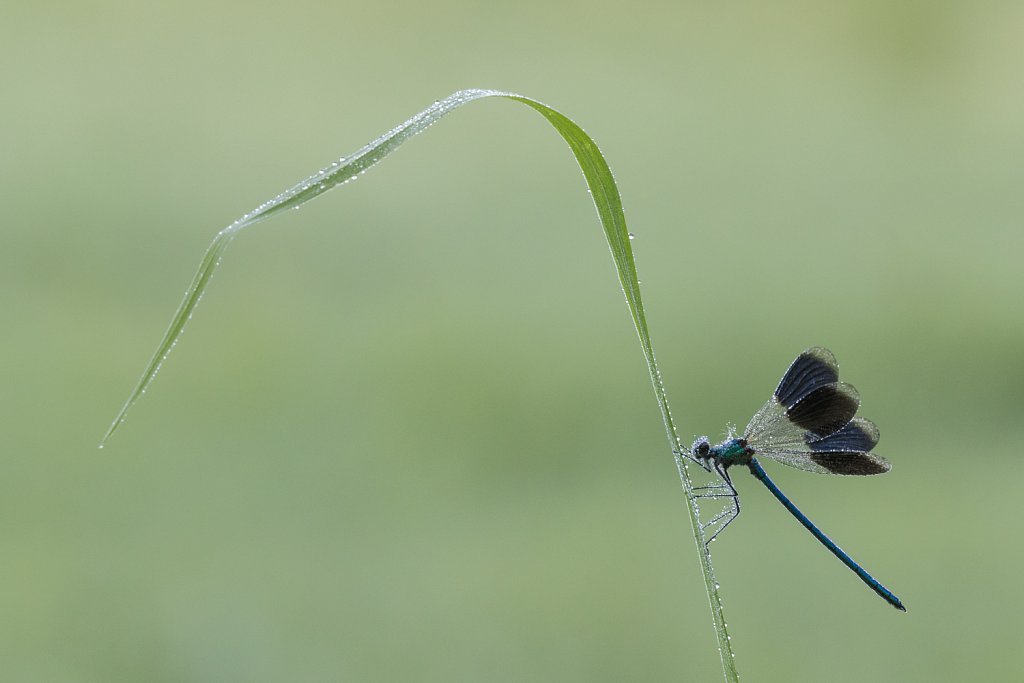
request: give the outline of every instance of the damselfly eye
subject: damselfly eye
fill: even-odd
[[[710,444],[706,436],[702,436],[695,440],[692,446],[692,452],[695,458],[707,458],[710,451]]]

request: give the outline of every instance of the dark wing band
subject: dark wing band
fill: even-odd
[[[825,437],[818,437],[811,431],[805,437],[812,452],[808,454],[810,460],[834,474],[849,475],[870,475],[884,473],[891,469],[891,465],[883,458],[868,452],[879,442],[879,431],[873,422],[863,418],[855,417],[841,429]]]
[[[805,438],[811,450],[819,452],[840,451],[857,451],[866,452],[870,451],[877,445],[880,436],[878,428],[869,420],[859,417],[855,417],[841,429],[825,437],[820,437],[809,431]]]
[[[860,405],[859,395],[852,385],[841,383],[832,383],[816,387],[793,404],[787,407],[786,416],[789,421],[819,437],[826,437],[839,431],[853,419]]]
[[[780,403],[788,408],[813,391],[821,387],[838,381],[838,365],[834,356],[829,350],[821,347],[814,347],[803,352],[795,359],[781,380],[774,394],[776,398]]]

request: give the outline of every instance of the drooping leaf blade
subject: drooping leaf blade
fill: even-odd
[[[547,119],[570,147],[584,175],[601,222],[642,348],[682,483],[688,502],[687,507],[712,613],[724,675],[727,681],[739,681],[709,552],[704,542],[692,487],[684,461],[678,454],[680,443],[670,411],[666,393],[656,361],[644,311],[634,259],[619,192],[610,169],[595,142],[573,121],[556,110],[538,101],[515,93],[492,90],[463,90],[439,101],[350,155],[342,158],[241,217],[218,233],[204,255],[199,268],[149,363],[101,441],[101,448],[124,420],[126,415],[150,385],[184,330],[231,241],[245,228],[299,206],[356,177],[385,158],[408,140],[467,102],[490,97],[506,98],[528,105]]]

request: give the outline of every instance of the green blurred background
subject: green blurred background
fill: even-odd
[[[458,111],[361,179],[236,241],[177,350],[107,449],[95,446],[153,350],[213,233],[249,209],[451,92],[466,87],[512,88],[571,115],[601,144],[624,194],[654,340],[683,439],[746,423],[798,351],[815,344],[832,348],[880,429],[893,472],[871,480],[819,477],[767,463],[778,484],[819,524],[907,603],[908,615],[890,609],[811,539],[751,477],[737,473],[745,512],[714,550],[740,673],[752,681],[946,681],[1019,679],[1024,619],[1020,435],[1024,390],[1021,251],[1024,210],[1024,5],[958,2],[549,4],[385,3],[13,2],[0,17],[0,165],[4,202],[0,252],[4,453],[0,492],[0,654],[6,681],[716,681],[722,674],[678,480],[634,332],[584,182],[565,144],[539,115],[510,101],[482,101]]]

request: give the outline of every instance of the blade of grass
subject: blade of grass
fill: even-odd
[[[296,208],[338,185],[348,182],[380,161],[408,140],[460,106],[478,99],[497,97],[518,101],[534,109],[548,120],[569,146],[583,173],[598,213],[642,348],[686,497],[693,536],[697,546],[706,590],[709,598],[724,676],[727,681],[739,681],[710,556],[700,526],[696,504],[685,461],[677,453],[681,446],[671,414],[666,392],[656,360],[645,316],[636,269],[619,193],[610,169],[594,141],[568,117],[540,102],[514,93],[489,90],[463,90],[439,101],[347,157],[341,159],[246,214],[218,233],[204,255],[199,268],[160,343],[133,390],[101,441],[100,448],[122,423],[127,413],[147,389],[177,341],[206,289],[227,247],[240,231],[286,210]]]

